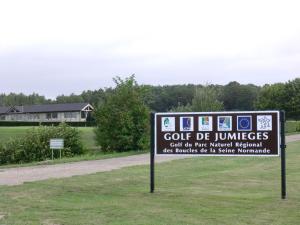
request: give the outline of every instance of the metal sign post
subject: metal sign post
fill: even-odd
[[[155,159],[154,138],[155,138],[154,135],[155,131],[154,130],[155,114],[153,113],[151,113],[151,140],[150,138],[151,142],[150,161],[150,192],[153,193],[154,191],[154,171]]]
[[[272,157],[281,156],[281,185],[282,199],[286,199],[286,191],[285,136],[285,128],[284,130],[285,118],[284,111],[274,111],[247,111],[225,112],[193,112],[175,113],[171,112],[167,113],[151,113],[151,141],[150,164],[150,192],[153,193],[155,188],[155,155],[171,155],[216,156],[257,156]]]
[[[285,138],[285,111],[280,111],[280,115],[281,131],[281,146],[280,144],[281,152],[281,197],[282,199],[286,199],[286,162],[285,151],[286,147]]]

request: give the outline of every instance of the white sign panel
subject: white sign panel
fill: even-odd
[[[64,147],[64,139],[50,139],[50,149],[63,149]]]

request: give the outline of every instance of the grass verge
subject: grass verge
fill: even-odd
[[[18,127],[0,127],[0,142],[4,142],[10,139],[11,138],[21,137],[26,134],[26,132],[32,128],[33,127],[27,126],[22,126]],[[77,128],[81,133],[81,138],[84,146],[88,149],[94,150],[100,148],[96,146],[95,136],[93,127],[79,127]]]
[[[121,157],[146,153],[148,151],[129,151],[127,152],[107,152],[109,153],[99,152],[89,153],[82,155],[71,157],[59,159],[50,160],[44,161],[27,163],[21,164],[16,164],[2,165],[1,164],[0,169],[10,168],[21,167],[34,166],[45,165],[49,165],[67,163],[83,161],[92,160],[96,160]]]
[[[300,121],[286,121],[285,125],[285,129],[287,134],[293,134],[298,133],[300,132],[299,128],[300,130]]]
[[[220,224],[224,225],[243,224],[257,224],[292,225],[299,224],[300,218],[300,151],[300,142],[288,143],[287,156],[287,200],[280,200],[280,157],[195,157],[156,165],[156,191],[153,195],[149,193],[149,166],[137,166],[113,171],[62,179],[53,179],[45,181],[27,183],[23,185],[11,187],[0,187],[0,213],[2,217],[0,224],[9,225],[30,225],[45,224],[83,225],[120,224],[124,225],[141,224],[158,225],[175,224]]]

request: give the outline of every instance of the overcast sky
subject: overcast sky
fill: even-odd
[[[116,0],[80,0],[19,0],[0,1],[0,93],[17,92],[30,93],[35,92],[52,98],[60,94],[79,93],[84,90],[90,90],[113,86],[112,78],[116,76],[126,77],[134,73],[139,84],[183,84],[187,83],[202,84],[207,83],[224,84],[234,80],[244,84],[249,83],[260,85],[267,83],[284,82],[300,76],[300,1],[283,0],[279,1],[253,0],[247,1],[219,0],[200,1],[150,0],[146,1]]]

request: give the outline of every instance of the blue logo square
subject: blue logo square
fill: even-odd
[[[191,126],[191,118],[183,118],[182,121],[184,131],[185,130],[190,130]]]
[[[252,116],[238,116],[237,119],[237,130],[240,131],[251,131],[252,129]]]
[[[181,117],[180,120],[180,131],[193,131],[194,129],[194,122],[193,117]]]

